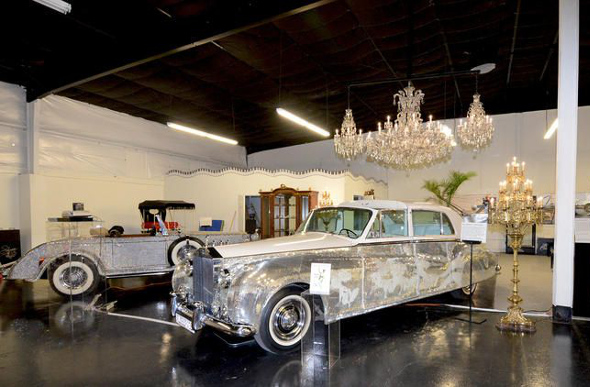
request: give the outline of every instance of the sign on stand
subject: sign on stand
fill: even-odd
[[[476,217],[472,216],[466,217],[463,219],[461,232],[461,240],[464,241],[473,242],[486,243],[487,233],[487,214],[480,214]]]

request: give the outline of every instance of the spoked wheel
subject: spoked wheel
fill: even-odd
[[[171,266],[174,266],[184,259],[191,258],[197,255],[199,249],[205,245],[198,238],[190,237],[183,237],[174,241],[170,246],[168,250],[168,260]]]
[[[291,352],[299,348],[301,340],[311,325],[311,310],[310,306],[305,299],[300,296],[302,289],[295,287],[283,289],[273,296],[265,308],[263,312],[259,331],[255,337],[256,340],[261,347],[267,351],[279,354]]]
[[[62,258],[51,264],[48,277],[51,286],[54,291],[59,294],[66,297],[71,296],[81,296],[93,293],[97,288],[100,280],[98,271],[92,261],[86,258],[78,256],[72,256],[71,260],[66,257]]]

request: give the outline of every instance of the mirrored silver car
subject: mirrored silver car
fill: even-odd
[[[178,324],[193,332],[208,326],[231,335],[242,337],[254,337],[259,345],[269,352],[282,353],[297,349],[311,322],[311,308],[300,294],[310,286],[310,270],[312,263],[329,263],[331,267],[329,294],[321,296],[326,323],[441,293],[473,291],[475,287],[469,288],[470,260],[469,247],[460,241],[461,217],[450,208],[424,203],[406,203],[395,201],[357,201],[314,210],[294,235],[237,245],[220,246],[201,250],[197,256],[178,265],[173,273],[172,313]],[[481,244],[474,247],[473,266],[473,284],[494,276],[497,258]]]
[[[114,278],[138,276],[159,275],[171,272],[180,261],[189,257],[205,245],[232,244],[248,241],[247,234],[214,232],[185,233],[179,218],[171,216],[174,211],[185,211],[190,218],[196,218],[194,212],[195,204],[180,201],[145,201],[139,204],[139,209],[142,215],[142,234],[122,235],[122,228],[113,227],[108,234],[100,232],[105,230],[99,228],[91,231],[100,231],[93,235],[63,238],[46,242],[32,249],[14,263],[8,274],[7,279],[20,279],[35,281],[46,275],[53,290],[63,296],[84,296],[96,291],[102,278]]]

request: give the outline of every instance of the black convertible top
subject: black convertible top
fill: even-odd
[[[176,201],[164,200],[147,200],[140,203],[138,207],[140,211],[141,210],[157,209],[161,210],[174,209],[195,209],[195,204],[177,200]]]

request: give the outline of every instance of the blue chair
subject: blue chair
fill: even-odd
[[[212,225],[210,226],[200,226],[199,231],[223,231],[224,221],[222,220],[214,220],[216,219],[212,220]]]

